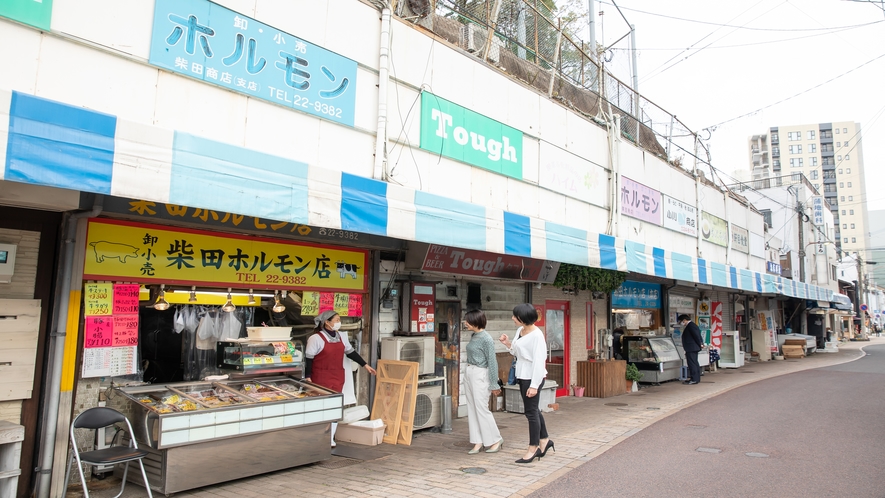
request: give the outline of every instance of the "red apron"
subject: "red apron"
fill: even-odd
[[[317,333],[325,343],[323,350],[313,359],[311,379],[314,383],[330,389],[338,393],[342,392],[345,381],[345,374],[343,366],[343,361],[345,348],[343,342],[329,342],[321,331]]]

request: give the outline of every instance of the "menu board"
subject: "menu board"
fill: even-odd
[[[139,284],[87,283],[84,287],[84,357],[82,374],[84,378],[137,374],[137,355],[139,320],[138,310]]]
[[[362,294],[339,293],[325,292],[305,291],[302,296],[302,307],[301,314],[304,316],[316,316],[327,310],[333,310],[341,316],[361,317],[363,313],[363,298]]]

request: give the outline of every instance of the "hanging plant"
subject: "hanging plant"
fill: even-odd
[[[617,289],[626,280],[627,274],[623,272],[608,270],[565,263],[562,263],[553,284],[557,288],[570,288],[576,291],[583,290],[587,290],[594,292],[610,293]]]

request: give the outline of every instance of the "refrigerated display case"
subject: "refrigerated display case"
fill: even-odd
[[[652,383],[658,383],[679,378],[682,360],[671,337],[624,336],[621,341],[625,343],[628,363],[635,364],[643,375],[639,382]]]
[[[342,418],[343,395],[317,385],[285,376],[243,378],[213,382],[194,382],[117,388],[112,404],[130,417],[139,447],[149,452],[145,465],[152,488],[166,494],[324,460],[331,457],[329,424]]]
[[[248,374],[264,374],[276,372],[290,372],[301,367],[304,355],[301,341],[238,340],[240,341],[222,341],[217,343],[216,357],[219,369],[226,370],[234,370]]]

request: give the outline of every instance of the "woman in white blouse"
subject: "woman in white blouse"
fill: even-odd
[[[516,377],[523,403],[525,415],[529,423],[529,445],[523,458],[516,460],[516,463],[529,463],[546,455],[547,451],[554,448],[554,442],[548,438],[545,422],[539,408],[539,391],[543,386],[547,373],[546,368],[547,350],[546,339],[543,332],[534,324],[538,319],[538,313],[532,304],[526,303],[515,306],[513,310],[513,320],[519,327],[511,342],[506,334],[502,334],[499,339],[517,359],[516,370]]]

